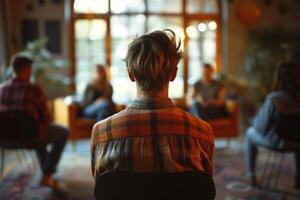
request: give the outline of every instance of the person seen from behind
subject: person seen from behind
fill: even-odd
[[[125,58],[129,79],[136,83],[137,96],[127,107],[126,109],[94,125],[91,138],[91,149],[92,173],[95,178],[106,171],[113,170],[119,170],[137,172],[168,172],[191,171],[202,171],[212,176],[214,165],[213,159],[214,153],[214,135],[211,126],[204,121],[176,107],[168,95],[169,83],[176,78],[178,63],[182,56],[182,52],[180,48],[181,43],[172,30],[162,30],[143,35],[135,39],[129,44],[126,58]]]
[[[47,186],[59,192],[65,192],[63,186],[56,180],[52,176],[55,172],[68,137],[68,130],[64,127],[57,124],[53,123],[48,110],[46,97],[43,90],[37,85],[30,82],[30,78],[32,73],[32,65],[33,61],[31,58],[20,55],[17,55],[12,58],[11,64],[14,74],[13,78],[0,84],[0,112],[11,111],[25,111],[35,119],[39,126],[39,133],[38,138],[27,138],[32,141],[37,141],[33,147],[37,154],[42,172],[42,177],[39,184]]]

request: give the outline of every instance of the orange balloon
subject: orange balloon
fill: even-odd
[[[236,15],[237,18],[240,23],[248,27],[250,27],[256,24],[260,19],[262,15],[262,10],[258,4],[255,1],[251,0],[245,0],[237,3],[235,11]]]

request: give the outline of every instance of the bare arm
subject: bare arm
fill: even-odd
[[[195,100],[200,104],[203,105],[207,104],[207,103],[203,98],[201,94],[197,94],[195,88],[196,87],[190,86],[187,94],[187,99],[186,99],[188,107],[189,106],[191,106],[194,99]]]
[[[188,89],[188,92],[186,98],[187,105],[190,106],[192,105],[192,102],[196,95],[195,92],[195,88],[192,86],[191,85]]]

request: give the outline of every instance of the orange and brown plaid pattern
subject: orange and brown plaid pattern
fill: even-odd
[[[124,110],[110,117],[95,124],[92,133],[91,141],[92,171],[95,177],[99,174],[107,170],[119,170],[143,172],[168,171],[168,172],[197,170],[206,172],[212,175],[213,171],[214,137],[212,130],[209,124],[178,108],[174,104],[170,99],[136,99]]]
[[[44,130],[46,126],[50,123],[51,119],[48,111],[47,104],[47,100],[42,89],[37,85],[25,81],[21,81],[16,79],[12,79],[7,81],[0,84],[0,112],[10,110],[25,110],[37,121],[39,125],[41,130]],[[45,132],[40,130],[39,134],[41,139],[45,137]]]

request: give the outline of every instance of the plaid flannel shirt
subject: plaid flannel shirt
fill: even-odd
[[[15,110],[24,110],[28,112],[37,121],[40,126],[40,138],[44,138],[44,131],[46,127],[50,122],[50,117],[47,106],[46,102],[46,98],[42,89],[38,86],[25,81],[21,81],[16,79],[12,79],[7,81],[0,84],[0,111]]]
[[[120,170],[142,172],[152,172],[165,171],[169,172],[198,170],[206,172],[212,176],[213,172],[214,138],[212,129],[209,124],[178,108],[174,104],[170,99],[136,99],[124,110],[110,117],[95,124],[93,128],[91,139],[91,162],[92,172],[94,177],[107,170]]]

